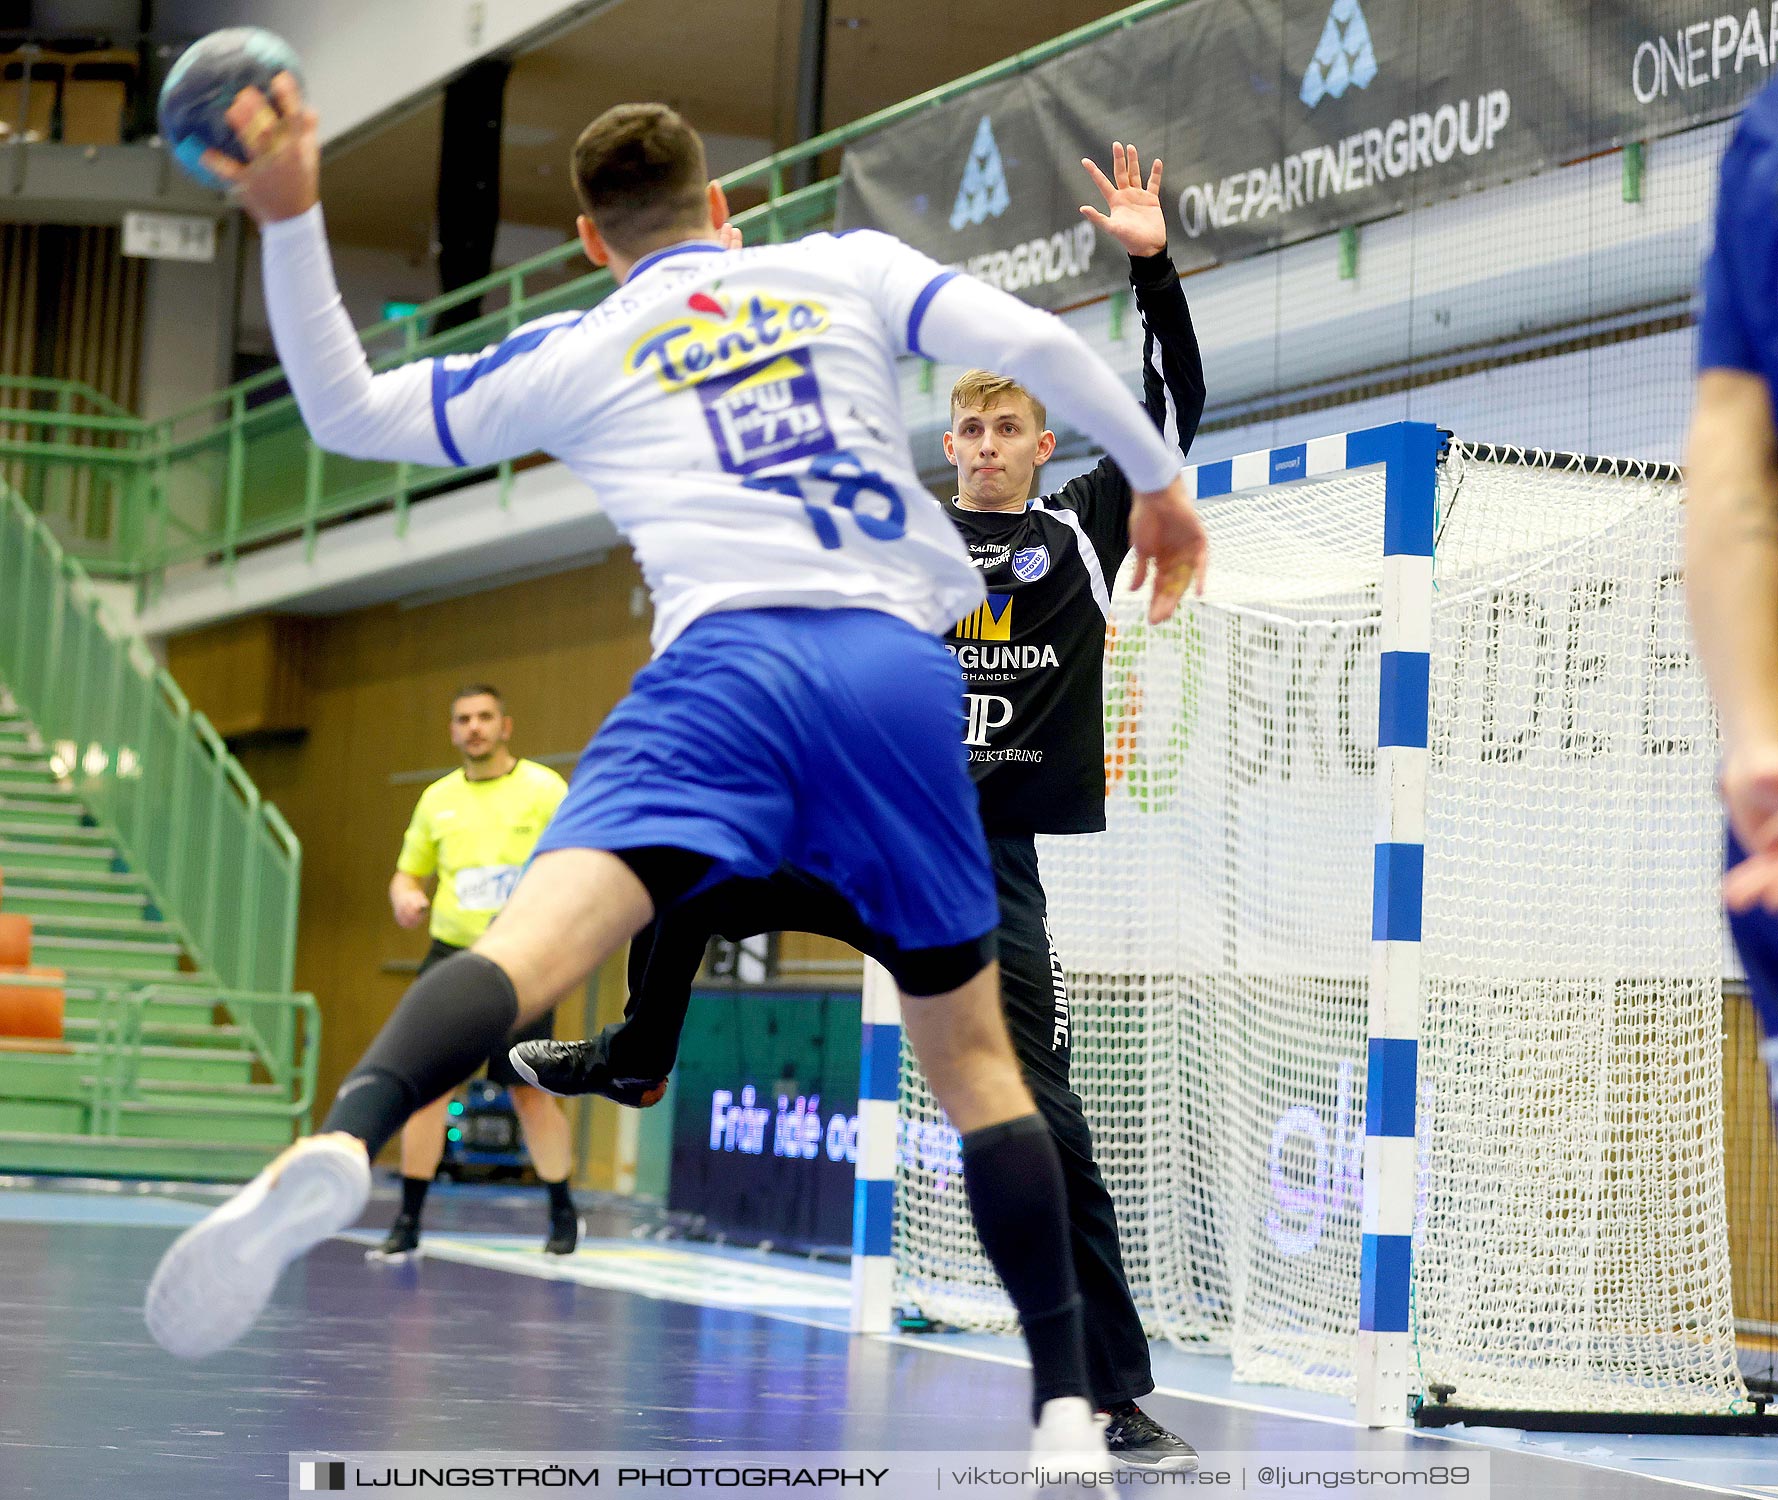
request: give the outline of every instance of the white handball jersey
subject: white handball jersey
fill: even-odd
[[[900,411],[894,359],[909,350],[957,360],[965,350],[1005,370],[1022,360],[1049,385],[1052,364],[1097,363],[1056,321],[967,279],[962,297],[938,262],[871,230],[735,251],[704,243],[676,244],[642,259],[622,287],[592,310],[544,317],[482,352],[421,361],[372,377],[337,295],[319,207],[264,231],[266,292],[275,340],[305,419],[321,446],[364,458],[478,466],[540,450],[560,459],[595,490],[604,509],[633,547],[654,599],[656,653],[705,612],[784,605],[877,608],[937,635],[980,604],[984,586],[953,526],[916,476]],[[1177,469],[1134,401],[1105,370],[1128,412],[1117,442],[1160,487]]]

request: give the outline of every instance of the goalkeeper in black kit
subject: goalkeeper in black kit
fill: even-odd
[[[947,508],[988,585],[988,600],[946,636],[966,682],[964,733],[995,873],[1001,918],[998,937],[1003,1003],[1015,1051],[1062,1159],[1094,1396],[1108,1417],[1107,1444],[1126,1463],[1178,1469],[1196,1466],[1192,1448],[1136,1407],[1136,1399],[1154,1389],[1148,1344],[1126,1280],[1112,1201],[1094,1158],[1089,1127],[1069,1077],[1073,1025],[1061,962],[1051,941],[1034,835],[1091,833],[1106,828],[1102,667],[1112,585],[1128,551],[1131,489],[1110,458],[1053,494],[1032,500],[1038,471],[1056,448],[1041,404],[1017,383],[985,371],[969,371],[953,388],[945,452],[958,471],[958,492]],[[635,1107],[655,1103],[664,1093],[697,972],[712,934],[735,940],[772,930],[810,931],[870,949],[871,939],[848,904],[811,873],[785,870],[767,880],[727,882],[664,912],[631,942],[627,1018],[590,1042],[529,1042],[513,1049],[514,1064],[546,1090],[562,1094],[598,1093]],[[1105,210],[1081,210],[1125,249],[1143,328],[1143,404],[1185,458],[1203,411],[1206,383],[1189,308],[1167,248],[1158,159],[1143,180],[1134,146],[1112,146],[1112,179],[1084,161],[1105,199]]]

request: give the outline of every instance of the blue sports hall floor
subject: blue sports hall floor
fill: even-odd
[[[217,1199],[205,1190],[8,1179],[0,1187],[0,1500],[225,1500],[291,1494],[291,1454],[387,1451],[587,1453],[596,1450],[905,1450],[1019,1453],[1027,1443],[1027,1376],[1014,1339],[950,1334],[853,1339],[844,1332],[846,1288],[841,1269],[797,1258],[663,1240],[621,1208],[589,1214],[590,1239],[566,1262],[543,1258],[541,1195],[513,1190],[439,1188],[429,1206],[426,1258],[398,1268],[366,1264],[363,1258],[394,1210],[381,1190],[358,1231],[325,1244],[287,1274],[263,1323],[234,1351],[194,1367],[168,1357],[149,1341],[138,1310],[151,1269],[175,1233]],[[1455,1438],[1357,1428],[1343,1403],[1267,1387],[1231,1385],[1225,1361],[1156,1346],[1158,1392],[1143,1404],[1206,1453],[1428,1456],[1447,1463],[1485,1453],[1494,1496],[1656,1499],[1698,1493],[1778,1497],[1778,1438],[1605,1437],[1465,1429]]]

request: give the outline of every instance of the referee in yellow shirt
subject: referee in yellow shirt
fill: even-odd
[[[498,689],[478,683],[459,690],[451,704],[450,734],[463,766],[430,785],[421,796],[407,830],[389,893],[394,919],[402,928],[417,928],[430,912],[431,943],[419,972],[470,946],[483,934],[506,901],[537,842],[566,793],[566,783],[554,770],[511,754],[512,723]],[[550,1233],[543,1250],[548,1254],[571,1255],[578,1242],[578,1218],[568,1184],[572,1163],[569,1125],[557,1099],[523,1083],[508,1061],[507,1048],[517,1041],[552,1037],[554,1011],[548,1011],[533,1024],[514,1033],[488,1057],[486,1076],[509,1090],[535,1171],[550,1194]],[[442,1158],[448,1119],[449,1094],[411,1115],[401,1134],[402,1207],[384,1244],[370,1258],[395,1261],[417,1252],[424,1201]]]

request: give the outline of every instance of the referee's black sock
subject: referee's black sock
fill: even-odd
[[[417,1225],[423,1211],[425,1201],[432,1182],[432,1178],[417,1178],[404,1175],[402,1179],[402,1216],[411,1218]]]
[[[1083,1314],[1074,1267],[1066,1207],[1066,1189],[1059,1158],[1047,1125],[1035,1113],[966,1133],[962,1138],[965,1187],[975,1226],[984,1249],[1019,1314],[1032,1363],[1034,1421],[1046,1400],[1073,1395],[1091,1399],[1085,1354]]]
[[[456,1088],[509,1036],[518,1020],[518,1002],[510,980],[497,964],[471,951],[455,955],[432,968],[411,987],[359,1063],[341,1085],[321,1131],[342,1131],[362,1139],[372,1160],[416,1109]]]

